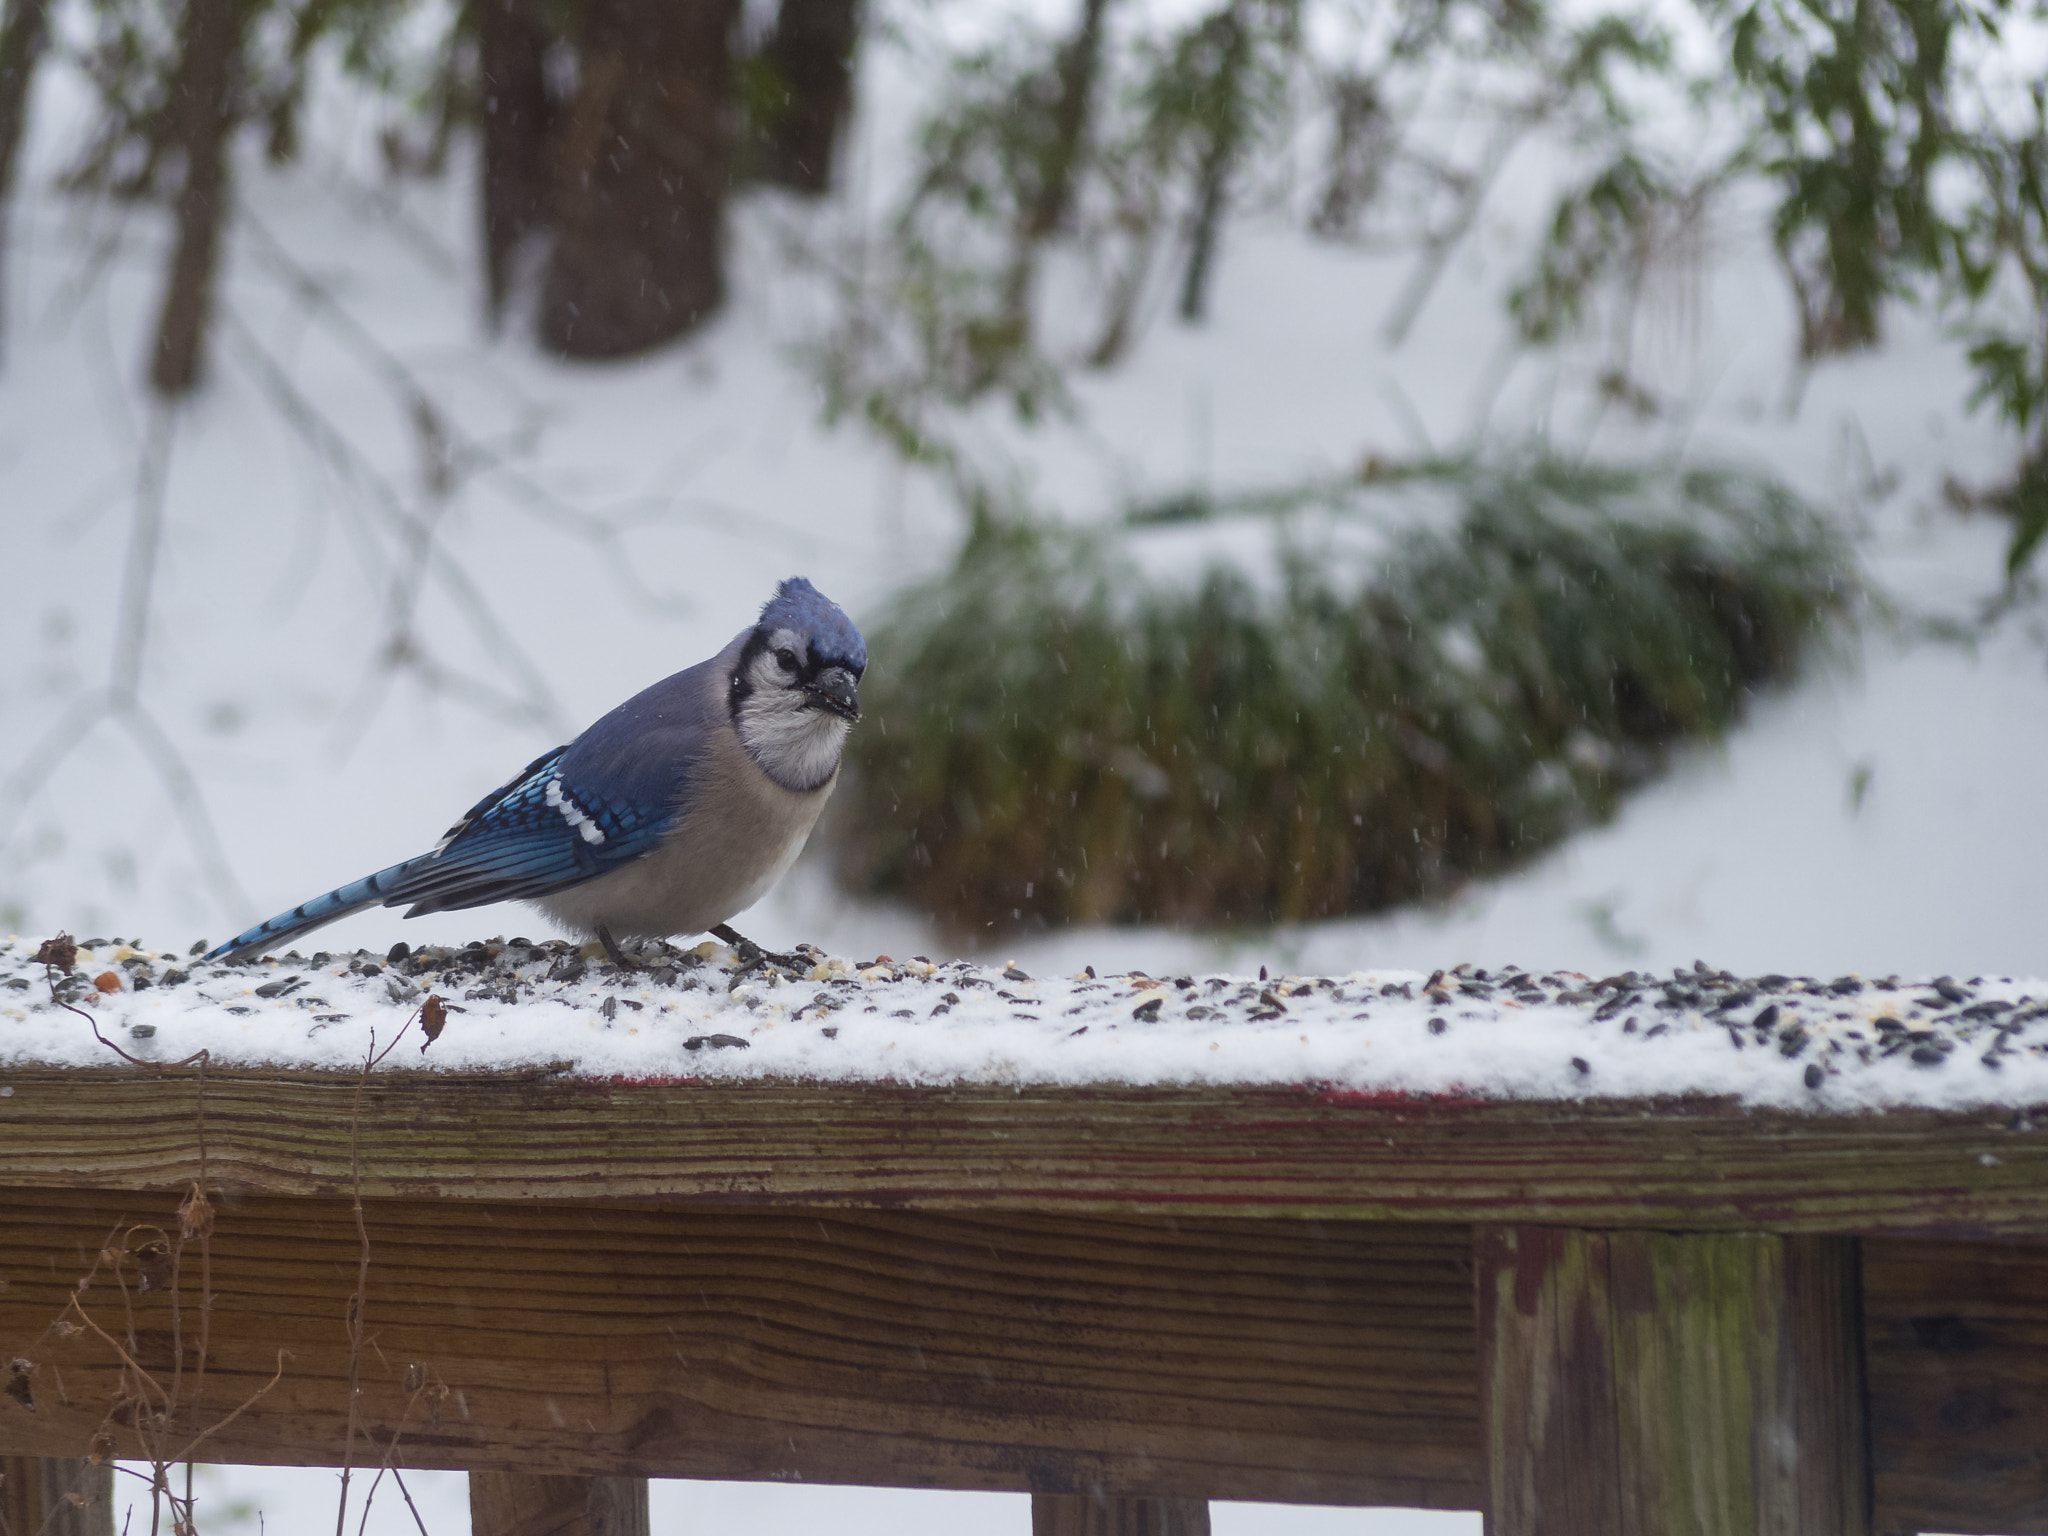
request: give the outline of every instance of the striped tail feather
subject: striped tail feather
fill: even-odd
[[[433,855],[400,863],[335,889],[266,920],[208,952],[206,961],[251,957],[356,912],[386,902],[393,890],[432,859]]]

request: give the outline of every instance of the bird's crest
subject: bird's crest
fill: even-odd
[[[812,656],[849,666],[856,674],[864,670],[868,659],[864,639],[847,615],[806,578],[794,575],[780,583],[774,596],[764,606],[758,623],[765,629],[790,628],[809,636]]]

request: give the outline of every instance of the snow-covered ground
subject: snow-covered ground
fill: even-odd
[[[478,795],[642,685],[712,651],[745,624],[776,578],[802,570],[859,616],[948,557],[959,518],[938,489],[853,428],[828,430],[796,350],[817,333],[817,287],[777,259],[792,234],[818,246],[877,215],[909,70],[884,48],[868,59],[868,135],[847,197],[818,213],[757,197],[738,211],[732,308],[702,336],[640,363],[562,366],[480,326],[468,176],[390,191],[374,184],[371,109],[344,96],[323,103],[307,165],[284,172],[245,162],[209,389],[170,421],[154,419],[139,384],[167,234],[160,212],[86,207],[49,191],[88,107],[76,76],[45,72],[12,237],[0,382],[0,930],[170,940],[222,936],[330,886],[423,849]],[[1264,483],[1496,432],[1617,455],[1679,452],[1765,463],[1840,514],[1892,606],[1792,692],[1764,700],[1726,744],[1692,750],[1608,825],[1439,907],[1280,931],[1198,935],[1142,930],[992,937],[980,960],[1032,972],[1427,972],[1462,962],[1603,974],[1690,964],[1796,975],[2048,975],[2048,645],[2038,604],[1978,633],[1971,624],[1997,586],[2003,528],[1947,511],[1942,480],[1995,481],[2013,450],[1991,422],[1962,412],[1967,383],[1954,346],[1933,323],[1900,316],[1882,353],[1790,379],[1791,310],[1750,215],[1731,211],[1707,261],[1645,327],[1640,358],[1667,408],[1647,421],[1591,406],[1592,356],[1516,357],[1502,350],[1497,293],[1534,215],[1511,169],[1506,195],[1397,350],[1381,334],[1403,265],[1322,247],[1253,219],[1227,235],[1208,325],[1157,323],[1123,368],[1081,382],[1082,423],[1031,434],[985,419],[975,439],[1047,504],[1085,512],[1133,494]],[[1022,1501],[981,1496],[662,1484],[657,1519],[769,1530],[1023,1529]],[[811,862],[739,926],[778,948],[806,939],[840,955],[947,955],[959,947],[912,913],[848,903]],[[298,1527],[332,1512],[332,1475],[251,1469],[221,1475],[214,1496],[233,1531]],[[317,936],[334,953],[547,930],[525,911],[402,920],[373,911]],[[1477,1518],[1218,1508],[1219,1533],[1471,1531]],[[463,1526],[461,1480],[421,1475],[434,1536]],[[162,514],[154,562],[131,563],[152,506]],[[146,625],[122,601],[148,572]],[[372,1524],[405,1520],[403,1505],[381,1494]]]
[[[170,425],[147,625],[122,631],[122,596],[150,410],[137,385],[166,232],[154,211],[89,209],[43,191],[84,108],[75,79],[45,80],[10,270],[8,359],[0,378],[0,528],[10,600],[0,607],[0,929],[213,937],[424,847],[478,794],[645,683],[713,650],[743,625],[776,578],[801,569],[859,615],[947,557],[959,520],[938,489],[851,427],[828,431],[795,350],[817,332],[817,293],[774,259],[791,228],[815,243],[862,203],[808,215],[773,197],[741,208],[732,310],[702,337],[638,364],[560,366],[479,327],[464,179],[381,194],[325,152],[295,172],[244,167],[245,222],[232,242],[211,388]],[[2048,662],[2038,606],[1983,636],[1931,640],[1922,619],[1971,620],[1996,588],[2003,527],[1948,512],[1941,481],[1990,482],[2012,453],[1992,423],[1960,413],[1967,383],[1954,349],[1931,323],[1902,315],[1886,352],[1818,371],[1787,414],[1789,310],[1779,280],[1738,223],[1687,305],[1645,347],[1673,409],[1649,423],[1584,408],[1583,358],[1516,360],[1497,391],[1481,387],[1501,334],[1491,289],[1511,265],[1489,230],[1398,351],[1379,332],[1399,263],[1329,250],[1253,222],[1230,237],[1208,326],[1159,325],[1117,373],[1082,380],[1083,424],[1030,436],[988,420],[982,437],[1048,504],[1088,512],[1131,492],[1262,483],[1470,437],[1483,399],[1493,428],[1621,454],[1679,450],[1768,464],[1841,513],[1898,610],[1720,746],[1694,750],[1609,826],[1437,908],[1272,934],[1077,933],[990,941],[1034,967],[1349,969],[1475,961],[1605,970],[1706,960],[1744,971],[2040,972],[2048,810],[2032,770],[2048,741]],[[771,943],[809,939],[837,952],[931,952],[946,943],[913,914],[847,903],[812,863],[747,919]],[[371,912],[321,937],[338,948],[474,938],[480,918]],[[137,632],[139,717],[90,711]],[[439,445],[417,429],[414,388],[441,414]],[[335,120],[316,143],[351,144],[367,125]],[[190,767],[191,796],[164,763],[167,745]],[[483,917],[489,932],[539,923]]]
[[[656,1533],[744,1532],[751,1536],[919,1536],[923,1532],[973,1532],[980,1536],[1026,1536],[1031,1526],[1026,1495],[658,1480],[650,1485],[650,1525]],[[340,1492],[338,1472],[265,1467],[202,1468],[195,1484],[199,1526],[209,1536],[266,1536],[311,1529],[331,1518]],[[1211,1505],[1213,1536],[1467,1536],[1478,1529],[1477,1515],[1428,1511],[1364,1511],[1221,1502]],[[430,1536],[461,1536],[469,1527],[466,1479],[461,1473],[417,1471],[405,1475],[406,1488]],[[420,1528],[402,1498],[386,1483],[373,1500],[363,1536],[414,1536]],[[146,1528],[148,1500],[125,1490],[147,1488],[135,1479],[120,1479],[115,1528],[140,1532]],[[351,1493],[351,1531],[362,1508],[360,1478]],[[122,1523],[131,1500],[134,1519]]]

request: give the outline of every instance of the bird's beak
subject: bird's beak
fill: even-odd
[[[824,669],[806,688],[814,707],[821,708],[852,722],[861,718],[855,677],[846,669],[837,666]]]

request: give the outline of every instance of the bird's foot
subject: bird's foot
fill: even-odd
[[[808,958],[799,954],[785,954],[769,951],[725,924],[718,924],[707,930],[713,937],[733,948],[741,969],[753,969],[765,964],[773,964],[784,970],[808,970],[812,962]]]
[[[605,924],[599,923],[596,930],[596,937],[611,961],[622,971],[629,971],[641,969],[640,965],[626,956]]]

